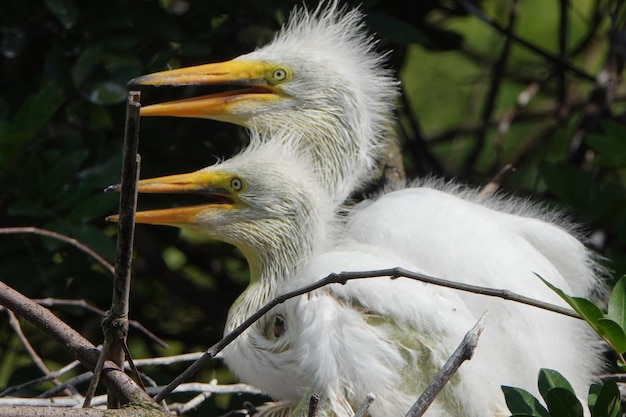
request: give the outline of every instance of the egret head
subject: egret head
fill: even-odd
[[[367,33],[361,12],[340,7],[337,1],[320,2],[316,10],[294,9],[287,23],[269,44],[255,51],[225,62],[202,65],[149,74],[129,81],[129,85],[240,85],[248,88],[218,94],[149,106],[142,109],[142,115],[165,115],[219,119],[252,127],[272,128],[271,123],[286,112],[292,118],[292,112],[322,109],[348,114],[352,110],[375,114],[371,117],[388,118],[397,92],[397,84],[389,70],[384,68],[384,56],[375,51],[376,41]]]
[[[216,239],[228,242],[238,247],[247,258],[254,275],[269,264],[279,264],[294,266],[315,251],[315,243],[323,240],[328,216],[332,218],[334,207],[326,201],[325,195],[306,169],[307,165],[285,154],[286,149],[269,143],[255,147],[250,147],[231,159],[192,173],[140,180],[138,184],[138,193],[198,194],[206,198],[206,204],[136,212],[136,223],[167,225],[194,230]],[[116,221],[118,216],[110,216],[108,220]]]
[[[336,1],[321,2],[313,11],[302,8],[293,11],[288,22],[271,43],[255,51],[226,62],[202,65],[151,74],[131,80],[130,85],[216,85],[220,84],[241,85],[247,88],[148,106],[141,109],[143,116],[173,116],[209,118],[238,124],[266,133],[271,137],[276,130],[286,128],[299,132],[303,141],[299,146],[311,151],[315,162],[321,166],[320,172],[328,186],[340,194],[349,192],[354,183],[363,182],[365,176],[373,166],[387,140],[386,136],[392,124],[392,110],[397,94],[397,84],[391,71],[384,67],[384,56],[375,51],[376,42],[366,31],[361,12],[340,7]]]

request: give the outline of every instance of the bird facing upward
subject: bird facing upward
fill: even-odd
[[[239,124],[262,134],[253,137],[298,141],[292,149],[308,158],[320,181],[337,203],[342,202],[369,179],[376,162],[388,141],[388,135],[393,123],[392,111],[397,95],[397,83],[390,70],[384,68],[384,56],[376,52],[376,41],[366,32],[360,11],[340,7],[337,1],[321,2],[315,10],[295,9],[286,24],[271,43],[255,51],[226,62],[202,65],[151,74],[130,80],[130,85],[217,85],[222,84],[247,86],[243,89],[143,107],[140,112],[144,116],[174,116],[207,118]],[[295,134],[290,136],[273,134],[279,129],[293,130]]]
[[[533,270],[569,293],[578,283],[571,285],[559,265],[543,253],[541,229],[554,236],[545,245],[560,244],[552,250],[568,252],[579,272],[595,278],[589,253],[562,228],[524,214],[536,214],[528,204],[513,215],[504,206],[519,207],[517,199],[480,204],[472,200],[476,195],[428,183],[418,187],[385,194],[375,201],[349,213],[347,220],[336,217],[336,206],[308,168],[308,159],[295,156],[282,140],[258,141],[230,160],[194,173],[139,181],[139,192],[196,193],[209,197],[206,205],[136,213],[136,222],[168,225],[193,229],[236,245],[245,255],[251,267],[251,283],[230,309],[225,331],[230,331],[274,296],[314,281],[334,272],[377,269],[401,266],[422,273],[501,288],[519,288],[524,295],[558,303],[557,297],[533,275]],[[507,411],[499,385],[519,386],[533,391],[539,367],[558,369],[580,393],[585,391],[601,363],[597,344],[581,321],[513,303],[402,280],[383,279],[351,281],[347,285],[327,287],[280,305],[234,341],[223,353],[228,365],[241,378],[285,403],[267,410],[270,415],[296,409],[314,392],[321,394],[325,415],[348,417],[370,391],[379,395],[369,412],[372,417],[404,414],[478,317],[487,309],[487,325],[473,359],[463,366],[427,415],[435,417],[498,415]],[[372,239],[366,224],[380,214],[381,207],[402,203],[402,199],[420,202],[396,219],[394,210],[372,227],[378,238]],[[417,236],[405,237],[403,231],[417,231]],[[595,281],[588,278],[587,291]]]

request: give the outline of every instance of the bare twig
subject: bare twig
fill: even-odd
[[[557,114],[560,119],[566,119],[568,111],[566,107],[567,99],[567,76],[566,69],[561,63],[569,61],[567,46],[569,27],[569,18],[568,14],[569,10],[569,0],[559,0],[559,56],[560,62],[557,66],[557,94],[558,110]]]
[[[50,376],[52,373],[40,357],[32,346],[27,338],[24,334],[21,328],[19,321],[15,315],[11,310],[8,310],[9,322],[14,331],[24,346],[26,350],[36,366],[40,369],[45,376]],[[60,385],[61,381],[54,377],[50,379],[56,385]],[[73,394],[69,389],[65,392],[69,395]]]
[[[39,305],[0,281],[0,303],[18,315],[24,318],[42,330],[63,346],[88,369],[93,371],[99,356],[99,350],[81,335],[57,317],[44,307]],[[111,361],[106,361],[104,366],[106,370],[103,374],[103,382],[110,389],[115,392],[116,397],[121,399],[125,404],[133,402],[157,407],[149,396],[136,385],[124,372]]]
[[[563,62],[559,56],[555,56],[542,48],[527,41],[515,35],[507,28],[502,27],[496,22],[488,17],[477,7],[471,2],[467,0],[455,0],[466,11],[504,35],[511,38],[518,44],[540,56],[556,65],[560,65],[578,77],[582,78],[589,81],[594,81],[594,77],[590,75],[582,69],[576,67],[568,62]]]
[[[309,402],[308,413],[308,417],[316,417],[320,398],[319,394],[315,393],[311,395]]]
[[[128,331],[128,321],[130,284],[131,276],[132,250],[134,239],[134,219],[136,210],[137,194],[136,184],[139,177],[140,158],[137,152],[138,146],[140,112],[140,92],[131,91],[128,96],[123,154],[122,161],[122,176],[121,183],[115,273],[111,308],[103,321],[103,330],[105,339],[101,355],[105,358],[111,360],[121,368],[124,363],[124,348]],[[84,407],[88,407],[90,399],[97,386],[101,370],[96,369],[89,391],[85,399]],[[117,399],[111,397],[109,401],[109,408],[119,408],[121,405]],[[103,363],[105,359],[101,359],[98,363]]]
[[[7,387],[4,391],[0,392],[0,398],[21,390],[30,386],[49,381],[59,377],[79,366],[81,362],[74,361],[60,369],[44,376],[18,385]],[[57,390],[56,392],[70,386],[71,385],[66,382],[56,386],[52,389]],[[46,392],[39,397],[45,397]],[[48,392],[53,390],[49,390]]]
[[[54,306],[73,306],[80,307],[104,317],[106,312],[88,303],[84,300],[60,299],[52,298],[48,297],[43,299],[34,299],[34,301],[41,305],[49,307]],[[153,333],[136,320],[129,320],[129,326],[135,328],[142,333],[155,343],[164,348],[168,347],[167,343]]]
[[[128,347],[124,339],[123,344],[124,354],[127,359],[126,364],[129,366],[135,381],[141,388],[145,390],[145,387],[143,383],[142,378],[132,358],[132,356]]]
[[[94,251],[85,245],[73,238],[48,230],[35,227],[5,227],[0,229],[0,234],[35,234],[59,240],[70,244],[92,257],[95,260],[113,275],[115,272],[114,267]]]
[[[365,399],[356,412],[355,411],[354,417],[364,417],[366,414],[370,406],[376,398],[376,395],[373,393],[368,393]]]
[[[484,295],[501,298],[539,308],[575,318],[582,319],[579,315],[570,309],[543,302],[506,290],[489,288],[446,280],[410,271],[403,268],[390,268],[388,269],[376,270],[361,272],[344,272],[331,274],[316,282],[278,296],[267,303],[206,351],[198,360],[191,365],[171,382],[154,398],[156,402],[160,402],[176,387],[196,373],[204,364],[213,358],[248,328],[273,308],[278,305],[290,299],[307,293],[330,284],[340,284],[345,285],[349,280],[387,277],[391,279],[408,278],[448,288]]]
[[[525,89],[521,91],[517,98],[515,106],[509,109],[497,124],[496,135],[494,142],[494,147],[496,155],[494,163],[494,167],[500,166],[503,156],[503,151],[504,137],[509,130],[513,120],[517,117],[520,110],[527,106],[530,101],[538,92],[540,88],[540,82],[531,82]]]
[[[112,413],[108,410],[98,409],[84,409],[70,408],[48,407],[45,408],[39,407],[12,406],[14,407],[0,407],[0,417],[30,417],[34,416],[57,417],[110,417]],[[161,410],[147,409],[139,405],[131,405],[115,411],[115,417],[171,417],[171,414]]]
[[[470,360],[478,343],[478,340],[484,328],[485,315],[483,314],[476,324],[465,336],[461,343],[446,362],[433,380],[407,413],[405,417],[419,417],[423,415],[446,384],[465,360]]]
[[[485,199],[493,195],[498,189],[506,178],[516,170],[512,164],[507,164],[497,175],[488,183],[480,189],[479,196],[484,199]]]
[[[481,114],[481,128],[476,132],[475,141],[464,165],[464,169],[467,174],[474,166],[484,146],[489,128],[489,122],[492,118],[498,95],[504,76],[506,64],[510,55],[512,44],[512,37],[507,36],[501,52],[498,58],[493,65],[490,74],[489,86]],[[513,33],[517,12],[518,0],[512,0],[509,12],[507,27],[508,33]]]

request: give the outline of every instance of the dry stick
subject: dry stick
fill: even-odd
[[[104,343],[99,364],[108,358],[122,368],[124,364],[124,346],[128,330],[128,322],[130,283],[132,255],[132,248],[134,236],[134,218],[136,209],[137,193],[136,184],[138,180],[140,159],[137,153],[138,149],[140,98],[140,92],[131,91],[128,96],[122,166],[122,173],[119,212],[118,233],[116,252],[116,264],[111,308],[103,321]],[[97,386],[99,378],[99,368],[97,368],[85,399],[84,408],[88,407]],[[119,408],[121,404],[114,396],[110,396],[108,408]]]
[[[560,62],[569,62],[569,57],[567,47],[568,42],[569,24],[569,0],[559,0],[559,56]],[[568,115],[568,111],[566,107],[567,103],[567,78],[566,69],[560,64],[556,66],[557,74],[557,91],[558,109],[557,116],[563,121]]]
[[[538,80],[531,83],[523,90],[519,94],[516,101],[515,106],[509,109],[498,123],[496,130],[496,136],[494,142],[494,147],[496,155],[493,170],[502,159],[504,138],[514,120],[522,109],[526,107],[532,98],[540,91],[541,84]]]
[[[80,365],[80,362],[74,361],[62,368],[45,376],[32,380],[23,383],[18,385],[8,387],[3,391],[0,392],[0,398],[4,397],[14,392],[18,392],[22,389],[41,383],[46,382],[61,376]],[[43,393],[39,395],[40,398],[44,398],[48,396],[46,393],[53,391],[60,390],[70,388],[70,384],[66,381]]]
[[[421,417],[432,403],[436,397],[464,361],[470,360],[478,343],[478,340],[484,328],[485,315],[483,314],[476,324],[465,336],[461,343],[446,362],[433,380],[407,413],[405,417]]]
[[[78,249],[86,253],[93,258],[113,275],[115,271],[113,266],[91,249],[77,240],[55,232],[35,227],[6,227],[4,228],[0,228],[0,234],[35,234],[59,240],[70,244],[74,246]]]
[[[308,412],[308,417],[316,417],[320,398],[319,394],[315,393],[311,395],[309,403]]]
[[[498,189],[504,181],[508,176],[515,172],[515,167],[511,164],[507,164],[493,177],[491,181],[484,186],[482,188],[479,192],[479,198],[485,199],[491,197]]]
[[[39,305],[2,282],[0,282],[0,304],[27,320],[42,330],[62,345],[89,370],[94,371],[99,355],[99,350],[81,335],[44,307]],[[126,403],[142,403],[157,406],[147,394],[143,391],[118,367],[112,361],[106,361],[104,365],[105,372],[102,373],[102,378],[105,385],[115,393],[116,397]]]
[[[344,285],[350,280],[387,277],[391,279],[406,278],[444,287],[477,294],[501,298],[539,308],[578,319],[582,319],[579,315],[570,309],[543,302],[506,290],[490,288],[460,283],[409,271],[403,268],[389,268],[385,269],[360,272],[344,272],[331,274],[311,284],[283,294],[276,297],[262,307],[210,348],[196,361],[165,387],[154,399],[157,403],[162,401],[176,387],[196,373],[205,363],[213,358],[248,328],[274,307],[290,299],[307,293],[330,284],[340,284]]]
[[[363,417],[365,416],[368,409],[373,402],[376,398],[376,395],[373,393],[369,393],[361,405],[356,412],[355,411],[354,417]]]
[[[39,304],[50,307],[58,305],[65,306],[75,306],[80,307],[99,315],[105,316],[106,312],[96,307],[91,305],[84,300],[61,299],[51,298],[49,297],[44,299],[36,299],[32,300]],[[129,326],[133,327],[143,333],[155,343],[164,348],[168,348],[168,344],[142,325],[142,324],[135,320],[129,320]]]
[[[106,312],[96,307],[89,304],[84,300],[80,299],[75,300],[73,299],[59,299],[49,297],[42,299],[33,299],[34,302],[47,307],[60,306],[72,306],[79,307],[104,317]],[[135,320],[129,320],[129,326],[137,329],[138,330],[155,343],[164,348],[168,348],[168,344],[142,325],[142,324]],[[4,311],[4,307],[0,306],[0,311]]]
[[[578,77],[590,81],[595,81],[595,78],[583,70],[566,61],[562,61],[560,56],[556,56],[544,49],[523,39],[512,33],[508,28],[504,28],[495,21],[489,18],[477,7],[471,2],[467,0],[456,0],[468,13],[473,15],[497,31],[510,38],[520,45],[542,57],[554,64],[560,65]]]
[[[506,64],[509,58],[513,42],[511,37],[507,36],[501,51],[497,59],[491,68],[488,88],[481,112],[481,122],[482,128],[476,132],[475,139],[468,156],[464,164],[464,172],[467,173],[474,167],[484,147],[486,141],[489,128],[489,122],[492,118],[496,106],[496,102],[504,79],[505,74]],[[517,16],[518,0],[513,0],[510,7],[507,25],[507,30],[512,34]]]
[[[37,353],[28,340],[22,331],[19,321],[16,316],[11,310],[7,310],[9,317],[9,322],[14,331],[24,346],[31,358],[35,364],[42,372],[46,376],[50,376],[51,372]],[[62,383],[57,377],[52,377],[50,380],[56,385],[60,385]],[[73,394],[70,389],[66,389],[66,393],[69,395]]]

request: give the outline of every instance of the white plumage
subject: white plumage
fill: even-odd
[[[375,201],[351,211],[346,220],[337,216],[332,200],[317,183],[305,160],[293,157],[293,153],[277,140],[249,148],[238,156],[196,173],[140,181],[139,192],[192,192],[219,196],[220,201],[203,206],[137,213],[137,221],[191,228],[236,245],[246,255],[252,271],[252,282],[231,308],[225,331],[230,331],[276,295],[312,282],[332,272],[367,270],[401,266],[415,271],[469,283],[510,289],[531,297],[560,304],[558,299],[532,272],[536,272],[568,292],[586,295],[599,285],[590,253],[563,228],[530,216],[539,212],[527,203],[504,199],[473,202],[477,194],[432,183],[388,193]],[[286,403],[266,410],[268,414],[294,408],[314,391],[322,395],[324,413],[348,417],[370,391],[379,394],[369,413],[374,417],[404,414],[478,317],[488,310],[487,325],[472,361],[466,363],[427,416],[478,416],[506,414],[501,384],[533,390],[540,367],[557,369],[569,379],[577,390],[584,393],[601,363],[599,348],[583,322],[518,304],[400,279],[393,281],[385,278],[353,281],[344,286],[335,285],[284,303],[247,331],[223,352],[228,365],[242,379]],[[228,187],[234,177],[244,184],[240,191]],[[517,214],[505,213],[509,203]],[[575,272],[576,279],[562,275]],[[571,259],[564,267],[563,256]]]
[[[386,141],[396,86],[364,28],[359,11],[346,11],[333,1],[321,4],[313,11],[297,10],[272,43],[256,51],[227,62],[158,73],[135,79],[133,83],[159,85],[241,83],[252,88],[146,107],[141,114],[212,118],[242,124],[251,130],[251,146],[240,155],[196,173],[142,181],[139,192],[196,192],[216,197],[215,202],[202,206],[138,213],[136,221],[191,228],[240,247],[250,264],[252,281],[230,310],[226,331],[233,328],[273,297],[334,272],[362,270],[401,266],[414,271],[468,283],[507,289],[546,301],[562,304],[537,277],[534,271],[572,295],[587,296],[601,285],[592,254],[577,240],[566,222],[518,199],[494,197],[482,200],[474,191],[431,180],[357,205],[346,218],[337,215],[339,204],[367,180]],[[312,391],[321,394],[325,414],[348,417],[369,391],[379,394],[369,413],[374,417],[403,415],[477,318],[487,309],[487,325],[472,361],[465,364],[427,415],[434,417],[503,415],[507,413],[500,384],[513,385],[534,391],[539,367],[553,368],[563,373],[582,395],[601,366],[598,346],[583,322],[517,304],[440,288],[403,279],[393,281],[384,278],[328,287],[281,305],[247,331],[223,353],[230,368],[245,381],[261,388],[283,403],[266,409],[267,414],[282,415],[307,402]]]

